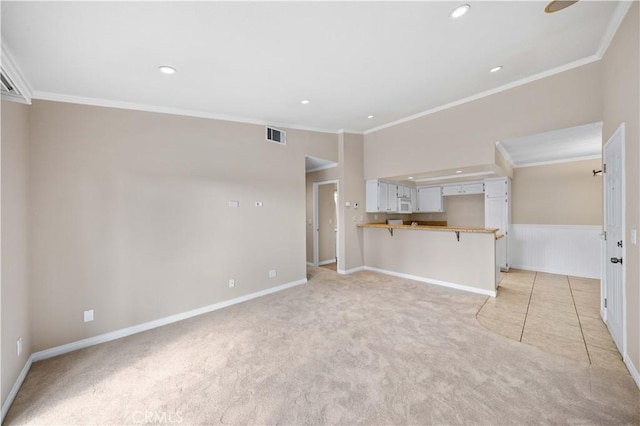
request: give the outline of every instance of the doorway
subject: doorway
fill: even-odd
[[[338,234],[339,230],[337,209],[338,191],[338,180],[327,180],[329,181],[313,182],[313,266],[335,265],[337,269],[338,256]]]
[[[603,318],[621,354],[626,353],[625,342],[626,329],[625,314],[625,270],[622,263],[627,260],[625,254],[625,190],[624,186],[625,164],[625,127],[623,122],[607,142],[604,147],[604,210],[605,254],[603,276]]]

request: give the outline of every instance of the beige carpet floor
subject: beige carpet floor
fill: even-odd
[[[475,316],[487,297],[368,272],[343,277],[325,268],[309,268],[309,284],[143,333],[35,363],[6,418],[7,424],[454,424],[640,424],[640,393],[629,375],[566,359],[501,336],[479,325]]]

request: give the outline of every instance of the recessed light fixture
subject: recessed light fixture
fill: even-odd
[[[408,180],[411,180],[415,178],[412,176],[410,176],[409,175]]]
[[[176,69],[170,66],[165,66],[167,65],[158,67],[158,69],[161,73],[169,75],[175,74],[177,72]]]
[[[301,101],[302,104],[306,104],[305,105],[310,103],[311,102],[307,99],[305,99]]]
[[[368,115],[367,119],[368,118],[369,119],[373,119],[374,117],[374,115]]]
[[[451,12],[449,16],[454,19],[458,18],[466,14],[470,9],[470,5],[466,4],[457,7]]]
[[[546,9],[544,9],[546,13],[552,13],[557,12],[566,8],[576,3],[577,3],[578,0],[570,1],[564,1],[554,0],[550,2],[549,2],[545,8]]]
[[[494,73],[499,71],[504,67],[500,66],[498,66],[491,68],[489,71],[489,72]]]
[[[462,173],[462,170],[458,170],[454,173],[458,174]]]

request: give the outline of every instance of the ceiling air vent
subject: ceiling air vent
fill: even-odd
[[[266,127],[266,140],[275,143],[283,145],[286,145],[286,132],[283,131],[275,128],[270,127]]]
[[[0,67],[0,77],[1,93],[2,97],[11,100],[16,100],[24,103],[27,100],[17,87],[12,80],[8,75],[4,67]]]

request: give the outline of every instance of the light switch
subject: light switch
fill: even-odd
[[[84,311],[84,322],[89,322],[94,320],[94,310],[88,310]]]
[[[229,207],[239,207],[239,201],[234,200],[230,200],[228,204]]]
[[[631,232],[631,242],[633,245],[637,245],[637,231],[636,229],[632,229]]]

